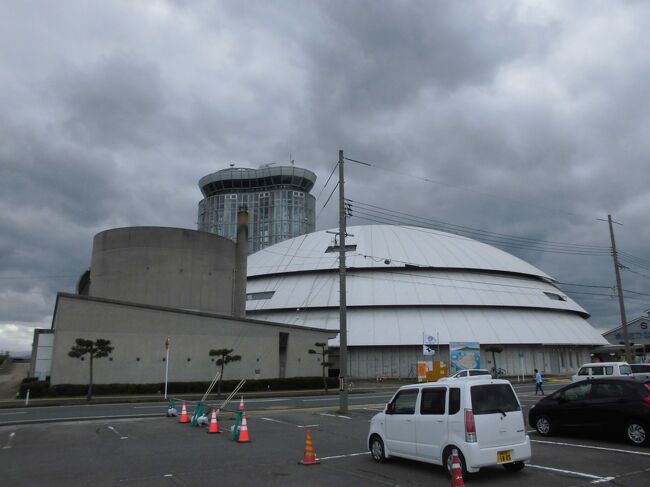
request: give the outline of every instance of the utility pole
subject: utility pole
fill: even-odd
[[[339,267],[340,289],[340,335],[339,364],[340,372],[339,397],[340,401],[339,412],[346,415],[348,411],[348,393],[346,385],[347,365],[347,322],[346,299],[346,246],[345,242],[346,232],[346,221],[344,191],[344,161],[343,150],[339,150]]]
[[[622,326],[624,343],[626,360],[628,363],[632,363],[632,355],[631,355],[626,316],[624,303],[624,299],[620,275],[620,270],[613,228],[613,223],[621,224],[617,222],[613,222],[610,214],[608,214],[608,218],[607,220],[609,227],[614,264],[616,280],[616,287],[618,296],[620,313]],[[599,219],[599,220],[603,221],[605,220]]]

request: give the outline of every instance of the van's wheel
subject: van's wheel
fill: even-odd
[[[649,432],[647,428],[642,422],[635,420],[629,420],[626,424],[626,437],[628,441],[634,445],[639,446],[643,446],[649,443]]]
[[[452,453],[453,447],[449,447],[444,451],[443,460],[443,464],[445,467],[449,476],[452,477],[452,460],[453,456]],[[461,451],[456,448],[461,465],[463,474],[463,476],[467,475],[466,463],[463,455]]]
[[[522,461],[516,461],[509,463],[503,464],[503,466],[507,472],[518,472],[522,470],[525,466],[525,463]]]
[[[537,419],[535,423],[535,427],[538,433],[543,436],[549,436],[553,434],[554,430],[551,420],[548,416],[544,415],[540,415]]]
[[[372,435],[370,442],[370,452],[372,457],[376,462],[381,463],[385,462],[386,460],[384,445],[382,439],[377,435]]]

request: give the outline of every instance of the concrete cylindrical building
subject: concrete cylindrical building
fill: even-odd
[[[99,233],[94,238],[90,276],[89,296],[123,301],[231,315],[233,303],[233,279],[235,268],[235,242],[212,234],[185,229],[162,227],[128,227],[107,230]]]

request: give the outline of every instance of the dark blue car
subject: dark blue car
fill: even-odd
[[[601,378],[576,382],[565,387],[542,399],[529,410],[529,423],[543,437],[579,429],[588,429],[594,431],[608,430],[625,437],[629,442],[638,446],[650,444],[650,381],[641,381],[625,377],[618,378]]]

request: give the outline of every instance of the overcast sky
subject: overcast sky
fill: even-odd
[[[610,245],[607,224],[597,220],[611,214],[624,225],[615,227],[618,247],[631,256],[622,272],[623,288],[631,291],[626,308],[631,319],[650,308],[649,156],[650,152],[650,2],[638,1],[390,1],[184,1],[36,2],[0,2],[0,350],[29,351],[34,327],[50,327],[56,291],[72,291],[79,274],[89,266],[93,234],[108,228],[135,224],[196,228],[199,178],[234,163],[245,168],[293,160],[318,174],[317,230],[338,225],[335,201],[320,211],[333,186],[321,190],[342,148],[348,157],[372,163],[373,167],[348,164],[346,194],[353,200],[447,222],[519,237],[601,247]],[[599,286],[615,286],[611,257],[509,249],[562,282]],[[618,307],[611,290],[576,286],[562,288],[593,315],[589,322],[601,329],[619,324]],[[370,223],[356,213],[350,225]]]

